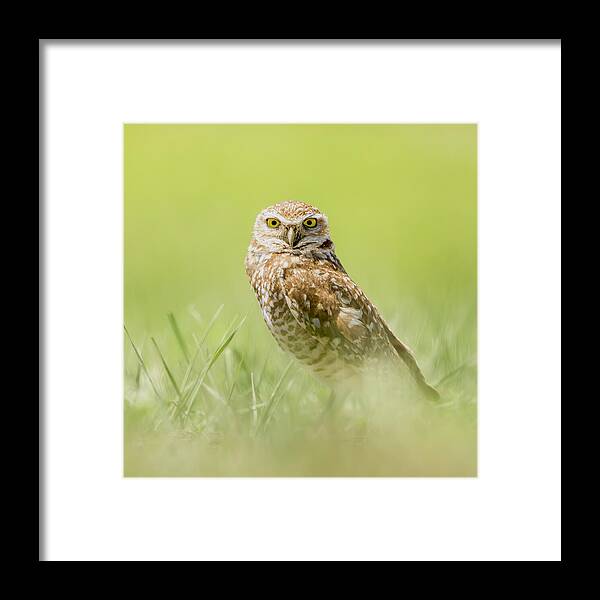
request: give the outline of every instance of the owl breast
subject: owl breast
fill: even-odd
[[[250,275],[251,284],[255,291],[266,325],[281,348],[292,355],[319,377],[328,381],[334,381],[346,376],[358,366],[361,358],[355,349],[349,349],[343,338],[330,334],[327,320],[322,314],[320,318],[311,313],[310,299],[310,289],[306,295],[300,287],[293,289],[300,298],[300,303],[291,300],[289,285],[291,272],[295,279],[306,284],[315,277],[315,265],[305,259],[289,255],[274,255],[259,262]]]

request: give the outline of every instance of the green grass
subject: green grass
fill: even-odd
[[[419,355],[431,381],[438,383],[444,398],[435,404],[413,395],[411,387],[370,381],[349,397],[337,397],[331,411],[327,411],[330,391],[274,346],[262,349],[243,320],[235,317],[227,327],[223,317],[199,322],[187,314],[182,329],[172,314],[160,336],[137,341],[126,332],[125,475],[130,476],[464,476],[476,475],[476,381],[472,315],[464,315],[461,326],[446,329],[446,337],[430,337],[424,322],[418,325],[421,339],[435,339],[428,356]]]
[[[124,468],[126,476],[280,476],[475,475],[477,459],[476,378],[477,328],[477,131],[474,125],[126,125],[125,130],[125,393]],[[430,382],[439,383],[444,399],[437,406],[413,397],[409,387],[373,380],[346,398],[338,398],[328,412],[330,392],[286,356],[269,335],[242,267],[255,215],[267,205],[290,198],[311,202],[328,214],[336,251],[348,272],[374,302],[397,335],[412,347]]]

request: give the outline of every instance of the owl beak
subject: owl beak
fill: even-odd
[[[287,236],[290,246],[293,248],[296,237],[296,232],[294,227],[288,229]]]

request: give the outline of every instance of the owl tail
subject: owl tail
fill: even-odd
[[[440,394],[434,387],[428,384],[410,348],[403,343],[386,327],[389,340],[399,356],[408,368],[421,393],[430,401],[440,401]]]

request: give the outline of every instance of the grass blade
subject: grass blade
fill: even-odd
[[[243,325],[247,317],[243,317],[240,322],[231,332],[226,338],[225,340],[221,342],[218,348],[213,355],[211,359],[211,367],[221,354],[222,354],[226,348]]]
[[[154,392],[157,397],[160,401],[164,401],[163,400],[156,387],[150,375],[143,359],[140,353],[134,343],[131,336],[128,331],[124,324],[124,329],[127,336],[132,346],[140,365],[149,381]]]
[[[251,371],[251,378],[252,400],[251,407],[253,427],[256,428],[258,422],[257,403],[256,392],[254,382],[254,375]]]
[[[206,329],[201,339],[197,342],[195,351],[194,355],[192,359],[189,363],[186,372],[182,381],[181,388],[185,394],[187,384],[192,372],[193,367],[201,350],[203,344],[207,336],[223,309],[225,305],[220,305],[213,316]]]
[[[294,361],[291,360],[282,373],[272,392],[270,397],[258,428],[260,431],[264,431],[274,412],[280,399],[277,395],[282,384]]]
[[[259,386],[262,381],[264,376],[268,365],[269,363],[271,351],[269,350],[266,355],[263,365],[258,378],[258,384]]]
[[[183,419],[184,423],[189,416],[197,397],[198,392],[201,387],[208,372],[221,355],[225,349],[233,339],[245,321],[245,317],[238,325],[226,338],[213,353],[205,366],[196,380],[188,396],[189,398]],[[181,413],[186,402],[181,402],[178,409],[175,413],[176,415]]]
[[[189,354],[188,349],[182,334],[175,317],[171,311],[167,316],[169,323],[181,350],[184,355],[186,363],[189,363]]]
[[[139,389],[141,372],[142,372],[141,366],[139,362],[139,360],[136,368],[135,379],[136,390],[137,389]]]
[[[160,358],[164,368],[179,398],[181,397],[181,393],[179,388],[173,375],[154,337],[151,337],[151,341],[153,344]]]
[[[225,305],[221,304],[217,309],[206,328],[204,333],[202,337],[198,343],[198,345],[202,346],[212,328],[217,320],[223,309]]]

